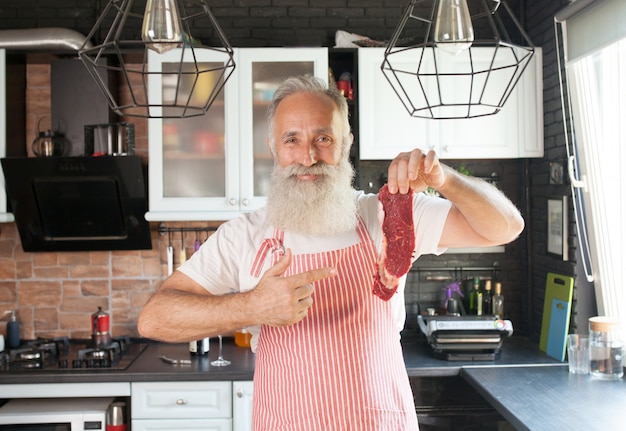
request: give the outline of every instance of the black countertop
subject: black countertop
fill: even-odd
[[[499,358],[494,360],[476,361],[451,361],[439,359],[434,357],[423,337],[413,334],[403,336],[402,343],[406,367],[409,377],[458,376],[462,368],[473,367],[504,367],[533,365],[534,366],[563,366],[564,364],[548,356],[539,350],[537,345],[522,337],[512,337],[504,339]]]
[[[249,349],[236,346],[232,338],[225,337],[223,356],[232,363],[224,367],[214,367],[209,363],[218,356],[217,339],[211,339],[209,355],[200,357],[190,355],[187,343],[172,344],[147,342],[147,347],[130,365],[126,370],[89,369],[73,370],[50,370],[0,371],[0,384],[73,383],[168,381],[253,380],[255,356]],[[492,361],[449,361],[435,358],[431,353],[423,337],[410,333],[402,337],[402,344],[407,370],[410,377],[459,376],[462,367],[484,366],[491,367],[503,366],[548,365],[564,365],[538,350],[537,346],[524,338],[512,337],[505,339],[500,358]],[[173,359],[191,359],[191,365],[172,365],[161,360],[159,356],[166,356]]]
[[[462,376],[518,430],[569,430],[573,429],[598,430],[621,429],[622,425],[614,422],[621,417],[620,410],[626,403],[626,384],[624,379],[617,381],[599,381],[587,376],[569,375],[567,364],[552,359],[539,350],[536,344],[517,336],[505,339],[500,358],[487,361],[449,361],[435,358],[422,337],[404,333],[402,343],[407,371],[410,377]],[[137,382],[252,380],[256,356],[247,348],[237,347],[231,338],[225,338],[223,356],[231,361],[231,365],[224,367],[212,367],[209,362],[217,357],[217,340],[212,340],[209,355],[202,357],[191,357],[186,343],[177,344],[149,343],[144,351],[125,371],[102,370],[50,371],[0,372],[0,398],[8,396],[16,385],[46,386],[54,388],[53,384],[105,384]],[[163,355],[175,359],[192,359],[192,365],[172,365],[158,358]],[[64,391],[62,386],[57,391]]]
[[[546,430],[555,431],[588,430],[608,431],[625,429],[623,410],[626,405],[626,380],[608,381],[594,379],[589,375],[580,375],[570,374],[567,366],[559,367],[465,368],[461,370],[462,377],[467,381],[517,430]]]

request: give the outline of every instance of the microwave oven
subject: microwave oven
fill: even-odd
[[[35,431],[105,431],[107,410],[114,400],[113,398],[60,398],[56,399],[11,399],[0,408],[0,431],[30,430]]]

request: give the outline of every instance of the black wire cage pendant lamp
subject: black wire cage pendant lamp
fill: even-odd
[[[411,116],[434,119],[451,119],[481,117],[498,113],[503,107],[530,61],[535,51],[532,43],[504,0],[410,0],[386,48],[381,69],[387,79]]]
[[[235,69],[234,52],[205,0],[109,0],[79,51],[79,56],[114,112],[124,116],[152,118],[185,118],[203,115],[218,97],[226,82]],[[110,84],[111,75],[117,80],[119,92],[112,91]],[[91,45],[89,41],[98,36],[103,42]],[[203,35],[197,39],[192,36],[191,28]]]

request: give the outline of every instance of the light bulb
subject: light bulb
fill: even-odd
[[[142,40],[147,43],[147,47],[159,53],[162,53],[181,46],[182,40],[181,24],[178,11],[176,4],[176,0],[147,0],[141,32]]]
[[[435,33],[434,38],[437,48],[455,55],[465,49],[469,48],[474,40],[474,33],[470,15],[466,0],[439,0],[437,14],[435,24]]]

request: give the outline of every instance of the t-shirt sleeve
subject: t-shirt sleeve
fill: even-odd
[[[417,193],[414,199],[414,220],[416,240],[416,250],[414,260],[420,256],[426,254],[434,254],[438,255],[446,251],[446,248],[440,248],[439,244],[443,231],[451,206],[451,202],[443,198],[432,196],[428,196],[422,193]]]
[[[242,244],[245,237],[246,225],[239,218],[223,224],[211,235],[207,239],[193,255],[177,269],[194,280],[214,295],[222,295],[240,291],[239,269],[242,256]]]

